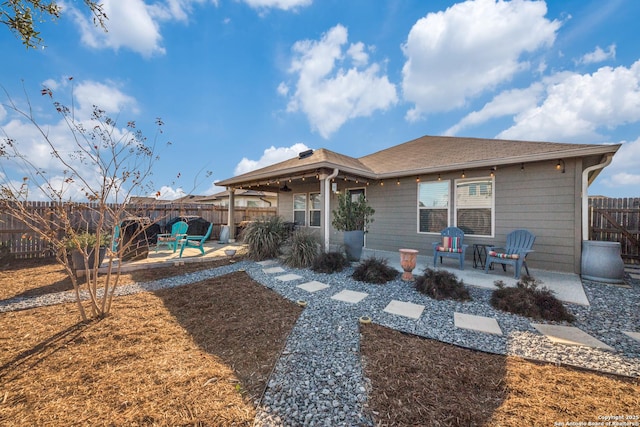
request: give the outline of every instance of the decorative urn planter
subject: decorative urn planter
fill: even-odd
[[[621,246],[619,242],[597,241],[586,240],[582,242],[581,275],[583,279],[598,282],[614,284],[619,284],[624,283],[624,263],[621,257]]]
[[[402,275],[402,281],[411,281],[415,279],[412,272],[416,265],[418,250],[408,249],[399,249],[400,255],[400,264],[404,271]]]

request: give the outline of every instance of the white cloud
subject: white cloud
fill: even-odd
[[[95,105],[109,113],[119,113],[125,110],[128,110],[135,114],[139,112],[135,98],[127,95],[117,88],[114,82],[101,83],[88,80],[80,83],[75,87],[74,92],[81,112],[90,113]]]
[[[369,116],[377,110],[385,110],[397,102],[396,87],[391,84],[386,76],[380,76],[380,66],[376,64],[368,65],[368,56],[362,43],[352,44],[343,51],[348,39],[347,29],[340,24],[328,30],[319,41],[305,40],[296,42],[292,48],[295,54],[289,71],[297,75],[296,90],[289,100],[287,110],[291,112],[302,110],[307,116],[313,130],[318,131],[322,137],[328,138],[349,119]]]
[[[602,172],[602,184],[607,187],[617,190],[617,192],[630,194],[636,196],[638,195],[638,188],[640,188],[640,137],[633,141],[624,142],[614,157],[612,163]]]
[[[271,8],[285,10],[294,10],[303,7],[308,6],[312,4],[312,0],[243,0],[246,4],[253,8],[258,9],[262,9]]]
[[[273,146],[264,150],[262,157],[257,160],[252,160],[245,157],[239,162],[234,171],[234,175],[239,175],[286,160],[296,157],[301,152],[309,149],[304,143],[297,143],[289,147],[279,147],[277,148]]]
[[[88,147],[81,138],[76,141],[66,122],[57,114],[47,114],[50,110],[42,108],[42,103],[52,100],[48,97],[40,97],[32,104],[36,121],[40,129],[9,109],[6,117],[0,117],[0,137],[6,137],[15,140],[18,151],[24,155],[29,164],[6,162],[2,165],[7,175],[7,179],[17,179],[37,170],[45,171],[45,175],[32,177],[29,184],[34,188],[38,185],[37,181],[43,179],[57,189],[66,188],[66,195],[75,200],[85,200],[83,188],[87,184],[94,188],[99,188],[101,180],[94,163],[80,161],[78,154],[78,144]],[[77,83],[74,88],[75,122],[86,129],[92,129],[96,123],[91,121],[92,104],[95,104],[111,113],[117,113],[127,108],[135,110],[136,100],[109,84],[89,81]],[[60,81],[46,80],[50,87],[57,87],[56,99],[65,99],[64,91],[70,89],[70,80],[64,79]],[[65,171],[74,169],[87,183],[81,183],[77,178],[75,183],[65,182]],[[127,131],[117,126],[112,130],[111,139],[116,142]],[[32,200],[42,200],[45,196],[34,190]],[[66,164],[51,153],[54,149]],[[45,133],[51,145],[43,138]]]
[[[541,83],[535,83],[525,89],[515,89],[502,92],[495,97],[480,110],[476,111],[470,113],[453,126],[446,131],[444,135],[456,135],[462,130],[468,127],[482,124],[492,119],[509,115],[515,115],[526,109],[536,105],[543,91],[544,87]]]
[[[604,138],[598,134],[602,130],[613,129],[621,125],[640,122],[640,60],[628,68],[623,66],[615,68],[603,67],[592,74],[561,73],[543,80],[545,91],[542,103],[529,106],[516,115],[514,126],[500,133],[497,137],[509,139],[532,139],[585,142]]]
[[[594,51],[586,54],[577,62],[584,64],[589,64],[601,62],[605,61],[609,59],[615,59],[616,53],[616,45],[611,43],[606,52],[598,46],[596,48]]]
[[[161,200],[174,200],[183,197],[187,195],[182,188],[177,188],[175,189],[169,186],[162,186],[158,191],[159,195],[156,193],[148,195],[150,197],[154,197]]]
[[[142,0],[119,1],[115,0],[104,0],[101,2],[104,11],[108,18],[106,22],[107,32],[93,24],[91,17],[67,3],[65,7],[69,9],[76,23],[80,28],[82,42],[91,48],[110,48],[116,50],[123,48],[127,48],[139,53],[146,57],[156,54],[164,54],[165,50],[161,45],[162,38],[158,23],[152,15],[159,14],[159,8],[149,6]]]
[[[287,96],[289,92],[289,87],[283,82],[282,82],[278,85],[277,92],[278,94],[282,96]]]
[[[6,109],[0,103],[0,122],[4,121],[7,115]]]
[[[410,121],[419,120],[425,112],[446,111],[463,106],[467,100],[510,80],[519,71],[530,68],[530,64],[519,60],[522,55],[552,44],[560,25],[559,21],[550,21],[544,18],[547,9],[545,2],[478,0],[458,3],[443,12],[431,13],[417,22],[410,31],[406,42],[402,47],[407,60],[403,68],[403,95],[405,100],[416,104],[405,116]]]

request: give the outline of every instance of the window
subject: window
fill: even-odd
[[[429,182],[419,183],[418,190],[418,231],[428,233],[438,233],[445,228],[449,226],[449,181],[435,181]]]
[[[320,193],[310,193],[309,198],[309,225],[312,227],[320,227],[321,223],[321,200]]]
[[[293,199],[293,206],[294,222],[299,226],[306,226],[306,205],[307,207],[306,198],[306,194],[294,194]]]
[[[465,234],[483,236],[493,236],[494,203],[493,190],[493,179],[487,178],[485,179],[461,180],[456,181],[455,193],[456,203],[455,207],[456,211],[456,226],[464,231]]]

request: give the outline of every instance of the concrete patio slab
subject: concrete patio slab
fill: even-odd
[[[486,275],[483,268],[473,269],[471,261],[465,260],[465,270],[459,270],[458,260],[443,258],[443,264],[437,263],[437,268],[441,268],[453,273],[467,285],[490,289],[495,289],[494,281],[502,280],[506,286],[515,286],[517,281],[513,276],[513,267],[508,267],[505,273],[499,264]],[[545,286],[554,292],[556,297],[562,301],[582,305],[588,306],[589,302],[582,286],[581,280],[578,274],[548,271],[529,268],[530,274]],[[386,259],[392,267],[401,272],[399,252],[370,250],[365,248],[363,252],[363,258],[373,256]],[[417,266],[412,273],[421,274],[427,268],[433,268],[433,256],[418,255]]]
[[[264,268],[262,271],[267,274],[269,274],[282,273],[286,271],[281,267],[277,266],[279,267],[274,267]]]
[[[330,287],[328,285],[318,281],[312,281],[296,286],[311,293]]]
[[[538,324],[531,323],[531,325],[551,341],[558,344],[584,346],[603,349],[612,351],[613,348],[604,343],[576,327],[558,325]]]
[[[293,274],[289,273],[291,274],[286,274],[281,276],[277,276],[276,279],[277,279],[284,282],[292,281],[300,279],[304,278],[303,277],[299,275]]]
[[[418,319],[421,315],[425,308],[425,306],[408,302],[405,302],[396,300],[392,300],[385,308],[386,309],[382,310],[388,313],[402,316],[407,317],[414,319]]]
[[[502,331],[496,319],[490,317],[480,316],[462,313],[454,312],[454,325],[458,328],[471,330],[486,333],[497,335],[502,335]]]
[[[257,262],[257,264],[263,267],[265,267],[273,265],[279,263],[275,260],[263,260],[265,261],[261,261]]]
[[[640,342],[640,332],[623,331],[623,333],[635,340]]]
[[[366,293],[348,290],[344,290],[332,296],[331,299],[337,300],[350,303],[357,303],[369,295]]]

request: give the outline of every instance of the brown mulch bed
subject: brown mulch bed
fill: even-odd
[[[290,330],[301,312],[299,307],[253,281],[245,272],[236,273],[180,287],[116,298],[112,314],[103,320],[81,324],[75,303],[0,314],[0,425],[188,425],[251,426],[255,415],[254,402],[259,399]],[[22,269],[15,272],[37,279],[40,275]],[[139,274],[158,274],[157,268]]]
[[[302,309],[260,285],[242,271],[190,285],[115,298],[111,316],[99,321],[81,325],[75,303],[0,314],[0,425],[111,425],[115,426],[176,425],[251,426],[255,415],[255,401],[260,397],[286,339]],[[597,416],[637,415],[640,404],[640,380],[533,362],[518,358],[486,354],[406,334],[372,324],[363,326],[361,346],[365,375],[371,382],[368,407],[375,413],[376,426],[506,426],[517,425],[548,426],[556,423],[600,421]],[[0,300],[19,295],[40,295],[71,287],[61,268],[55,264],[25,261],[0,269]],[[123,274],[122,283],[151,280],[229,264],[228,258],[210,262],[149,269]]]
[[[365,376],[372,380],[368,403],[375,413],[378,426],[416,426],[420,425],[439,426],[547,426],[603,422],[599,416],[640,416],[640,380],[548,364],[536,363],[519,358],[488,354],[406,334],[377,325],[370,324],[361,326],[361,347]]]
[[[0,266],[0,300],[18,297],[34,297],[50,293],[72,290],[72,284],[63,267],[50,257],[49,259],[24,259],[12,260],[10,264]],[[160,279],[230,264],[230,258],[221,258],[204,262],[186,263],[181,266],[174,266],[146,268],[121,274],[119,285],[123,285]],[[233,261],[240,261],[243,257],[235,257]],[[84,279],[79,279],[80,284]]]

